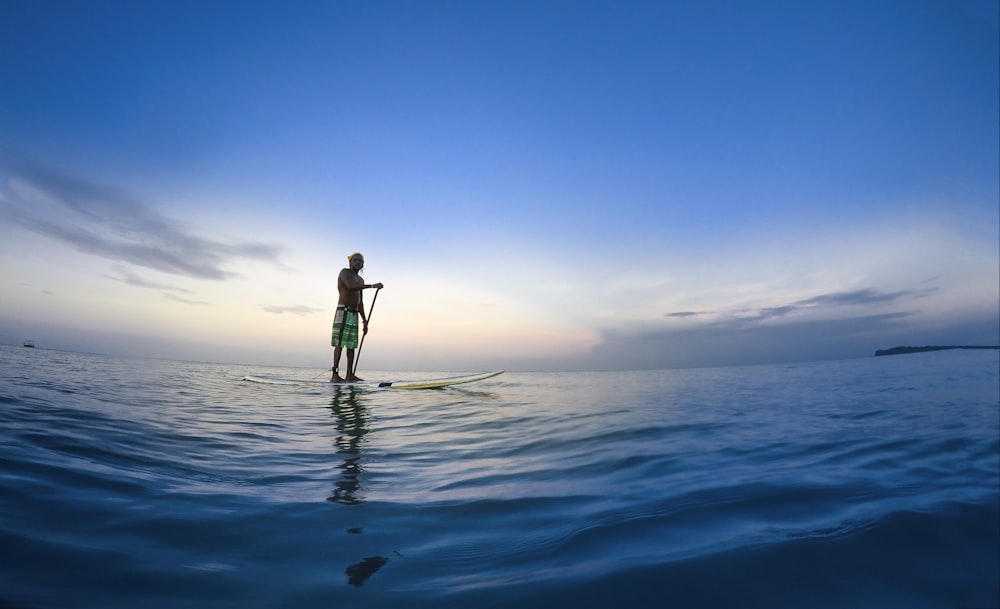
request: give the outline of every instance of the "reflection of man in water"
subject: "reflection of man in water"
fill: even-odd
[[[380,556],[373,556],[364,559],[358,563],[350,565],[344,570],[348,578],[348,583],[356,587],[360,587],[378,570],[388,562],[389,558]]]
[[[331,406],[336,428],[339,433],[336,439],[337,455],[344,455],[344,461],[337,468],[342,471],[336,481],[333,495],[326,500],[345,505],[358,505],[365,501],[359,497],[360,482],[359,478],[363,469],[360,463],[361,455],[361,445],[368,431],[366,409],[359,399],[357,386],[336,386]],[[387,556],[368,556],[357,563],[348,566],[344,571],[350,585],[360,587],[390,560]],[[357,534],[361,533],[361,529],[348,529],[348,533]]]
[[[359,476],[362,471],[360,446],[368,430],[365,407],[358,402],[358,389],[351,386],[337,386],[331,404],[332,413],[336,420],[336,428],[339,434],[336,440],[337,454],[345,457],[343,463],[337,466],[341,471],[340,478],[336,481],[333,495],[329,497],[328,501],[349,505],[364,503],[357,495],[360,487]]]

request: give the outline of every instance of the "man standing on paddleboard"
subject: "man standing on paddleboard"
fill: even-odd
[[[331,382],[356,381],[364,380],[356,376],[354,367],[355,351],[358,347],[359,331],[358,316],[363,323],[362,336],[368,332],[368,322],[364,309],[362,294],[364,289],[372,288],[379,289],[383,287],[383,283],[365,284],[359,273],[364,268],[364,256],[357,252],[348,256],[349,267],[342,269],[338,277],[338,287],[339,299],[332,330],[331,345],[335,348]],[[345,377],[339,375],[339,365],[343,348],[347,348],[347,371]]]

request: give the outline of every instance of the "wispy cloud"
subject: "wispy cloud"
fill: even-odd
[[[211,280],[223,280],[236,276],[228,267],[234,260],[243,259],[277,262],[281,253],[281,247],[257,242],[230,243],[200,236],[181,223],[161,215],[138,198],[112,186],[97,184],[26,160],[0,154],[0,217],[12,224],[59,242],[80,252],[110,260],[171,274]]]
[[[115,275],[107,275],[108,278],[137,287],[173,292],[184,293],[190,294],[193,291],[187,289],[147,280],[135,273],[120,265],[115,265]]]
[[[750,323],[790,317],[795,314],[807,311],[833,314],[840,310],[853,307],[906,303],[927,296],[937,291],[936,287],[888,292],[871,289],[820,294],[779,306],[748,309],[709,311],[683,311],[666,313],[665,318],[709,318],[712,323],[729,325]]]
[[[281,314],[287,313],[296,315],[305,316],[325,311],[323,309],[302,305],[279,306],[275,305],[262,305],[261,308],[268,313]]]
[[[173,293],[168,292],[164,292],[163,295],[165,298],[184,304],[196,306],[208,306],[212,304],[207,301],[203,301],[193,300],[185,298]]]
[[[603,331],[596,347],[590,353],[581,353],[575,360],[564,362],[566,369],[637,368],[662,368],[753,364],[858,357],[872,354],[875,350],[901,344],[989,344],[997,334],[996,310],[970,311],[940,319],[928,316],[928,308],[933,309],[935,296],[947,291],[934,280],[914,281],[912,288],[899,290],[865,289],[818,293],[804,297],[788,297],[786,303],[777,306],[688,309],[665,313],[666,322],[636,324]]]
[[[847,306],[873,304],[881,304],[922,297],[933,292],[934,288],[919,290],[908,290],[893,292],[882,292],[872,289],[868,289],[819,295],[796,302],[793,306],[799,307],[816,306]]]

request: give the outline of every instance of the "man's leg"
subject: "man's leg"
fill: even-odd
[[[347,359],[348,365],[347,369],[346,380],[350,381],[361,380],[356,377],[354,369],[355,349],[347,349]]]
[[[339,374],[339,364],[341,359],[342,347],[336,347],[335,346],[333,368],[330,382],[342,382],[344,379]],[[349,361],[353,359],[351,350],[349,352]]]

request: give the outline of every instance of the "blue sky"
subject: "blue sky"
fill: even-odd
[[[570,2],[142,2],[7,0],[0,13],[0,343],[27,339],[56,348],[226,362],[330,366],[329,328],[336,299],[335,278],[352,250],[366,253],[368,281],[383,281],[364,350],[364,368],[520,370],[686,367],[858,357],[898,344],[1000,343],[1000,73],[997,0]]]

